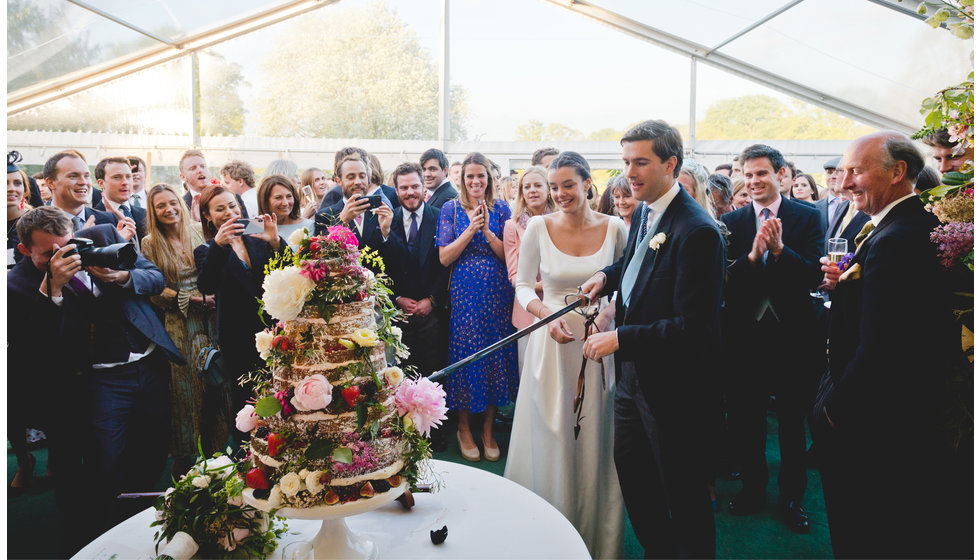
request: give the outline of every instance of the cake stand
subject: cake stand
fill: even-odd
[[[375,510],[396,500],[408,488],[408,481],[403,479],[400,485],[392,487],[389,491],[343,504],[327,505],[308,508],[283,508],[278,510],[276,515],[289,519],[322,520],[321,529],[309,543],[313,550],[313,559],[335,558],[340,559],[350,559],[379,558],[379,551],[377,545],[367,537],[353,533],[346,523],[345,518]],[[267,513],[271,508],[266,500],[255,498],[252,489],[245,489],[243,493],[244,502]]]

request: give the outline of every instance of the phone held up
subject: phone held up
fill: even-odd
[[[379,208],[382,204],[382,197],[379,193],[379,195],[363,196],[358,198],[364,198],[368,199],[369,203],[368,209],[374,209]]]
[[[245,229],[236,235],[240,236],[246,234],[255,234],[262,233],[265,227],[261,218],[243,218],[235,221],[238,224],[242,225]]]

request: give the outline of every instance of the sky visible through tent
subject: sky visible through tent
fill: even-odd
[[[586,133],[605,128],[622,129],[643,118],[660,118],[681,126],[689,120],[690,59],[629,36],[547,2],[527,0],[450,0],[451,51],[450,68],[453,83],[463,86],[468,96],[467,138],[475,140],[512,140],[517,127],[532,119],[548,123],[559,123]],[[961,81],[971,67],[970,44],[903,14],[861,0],[808,0],[719,50],[787,78],[918,126],[920,99],[947,85]],[[593,0],[596,5],[710,47],[784,5],[787,0]],[[178,37],[277,3],[258,0],[214,1],[186,0],[89,0],[90,4],[167,38]],[[152,45],[153,41],[76,6],[68,5],[62,23],[21,53],[8,53],[8,85],[27,62],[48,56],[69,38],[84,35],[90,44],[103,46],[100,62],[121,54],[119,45],[131,48]],[[214,47],[213,51],[240,65],[247,85],[238,90],[245,104],[245,135],[257,134],[253,106],[264,85],[260,64],[274,43],[309,18],[301,16]],[[772,89],[703,64],[698,64],[696,113],[699,120],[709,106],[723,99],[760,93],[789,100]],[[399,16],[408,23],[435,60],[439,52],[440,0],[389,0]],[[371,0],[344,0],[311,13],[341,18],[345,10],[362,8]],[[37,0],[37,7],[63,5],[65,0]],[[302,87],[303,76],[296,76],[296,87]]]

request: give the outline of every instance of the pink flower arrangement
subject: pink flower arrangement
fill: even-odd
[[[432,427],[441,425],[442,421],[447,419],[446,395],[441,385],[426,378],[421,378],[406,381],[399,385],[395,393],[395,402],[399,416],[409,416],[412,422],[419,433],[428,436]]]
[[[304,261],[303,260],[300,273],[314,282],[319,282],[328,276],[328,271],[324,262]]]
[[[282,408],[281,413],[281,417],[286,418],[294,412],[289,402],[288,396],[286,391],[280,391],[275,392],[275,398],[279,401]]]
[[[974,224],[970,222],[953,222],[939,226],[933,231],[929,239],[938,244],[940,262],[945,268],[951,269],[964,257],[972,251],[974,244]]]
[[[356,248],[358,244],[357,239],[353,232],[349,229],[343,226],[338,225],[336,226],[332,226],[327,229],[326,239],[330,242],[338,242],[342,245]]]
[[[298,410],[303,411],[318,410],[326,408],[332,402],[332,393],[333,387],[322,374],[314,374],[303,379],[295,388],[293,397],[290,403]]]

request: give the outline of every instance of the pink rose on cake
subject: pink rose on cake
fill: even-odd
[[[447,419],[446,395],[441,385],[426,378],[420,378],[401,383],[395,393],[395,403],[399,415],[409,419],[419,433],[428,436],[432,427],[441,425],[442,421]]]
[[[253,405],[247,404],[236,414],[236,428],[241,431],[247,433],[252,431],[257,426],[258,419]]]
[[[303,379],[295,388],[294,395],[290,402],[298,411],[307,411],[324,409],[331,403],[332,399],[333,386],[328,381],[322,374],[314,374]]]
[[[349,229],[343,226],[337,225],[339,226],[332,226],[327,229],[326,239],[329,241],[338,242],[349,247],[353,247],[356,248],[358,244],[357,239],[353,232]]]

